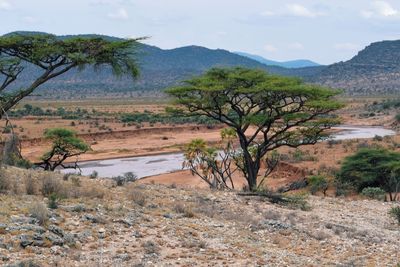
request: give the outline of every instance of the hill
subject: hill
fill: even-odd
[[[295,68],[314,67],[321,66],[321,65],[315,62],[305,59],[294,60],[282,62],[270,60],[257,55],[241,52],[235,52],[236,54],[250,58],[255,60],[263,64],[270,66],[277,66],[287,68]]]
[[[340,62],[329,66],[323,70],[317,75],[310,80],[314,82],[333,87],[342,88],[349,94],[356,95],[365,95],[398,94],[400,90],[400,40],[395,41],[385,41],[373,43],[361,51],[354,57],[348,61],[344,62]]]
[[[134,82],[130,79],[126,77],[118,78],[113,77],[111,71],[105,67],[96,72],[91,68],[87,68],[80,72],[73,70],[48,82],[37,91],[41,98],[45,95],[48,97],[69,98],[99,96],[114,96],[119,97],[122,95],[160,95],[163,89],[172,86],[177,85],[184,80],[200,74],[213,67],[230,67],[239,66],[243,67],[263,69],[272,73],[283,75],[307,77],[313,76],[317,72],[321,70],[318,67],[293,69],[289,69],[276,66],[267,66],[253,59],[235,54],[223,49],[210,49],[198,46],[189,46],[173,49],[165,50],[157,47],[144,44],[140,44],[138,50],[137,56],[141,71],[141,75],[139,79]],[[20,80],[14,85],[17,88],[29,82],[38,70],[32,66],[28,66]],[[109,36],[97,35],[70,35],[66,36],[58,36],[62,39],[76,37],[99,37],[111,40],[121,40],[118,38]],[[38,34],[38,32],[17,32],[27,34]],[[47,93],[50,88],[52,89],[52,94]],[[55,95],[53,89],[57,89]]]
[[[141,77],[134,82],[127,77],[115,78],[109,68],[102,68],[96,72],[91,67],[80,72],[73,70],[47,83],[36,92],[40,97],[63,98],[112,97],[163,96],[162,90],[179,84],[184,80],[200,74],[213,67],[232,67],[237,66],[262,69],[274,74],[302,77],[305,81],[342,89],[345,93],[351,95],[367,95],[398,94],[400,87],[400,41],[383,41],[372,44],[361,51],[349,61],[341,62],[327,66],[315,66],[296,68],[287,68],[279,66],[271,66],[265,64],[275,64],[268,61],[261,63],[261,59],[255,56],[251,58],[233,53],[222,49],[210,49],[198,46],[189,46],[166,50],[157,47],[144,44],[139,45],[137,56],[141,71]],[[35,77],[35,72],[40,71],[29,65],[14,87],[18,88],[30,81],[31,77]],[[111,40],[120,40],[120,38],[100,35],[69,35],[58,38],[70,38],[78,36],[85,37],[99,37]],[[303,66],[309,62],[295,61],[287,63]],[[36,31],[28,34],[38,34]]]

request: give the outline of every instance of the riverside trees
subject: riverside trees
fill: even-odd
[[[297,147],[304,145],[314,144],[325,137],[324,131],[340,121],[327,114],[342,107],[341,103],[332,98],[340,92],[315,85],[305,84],[300,79],[271,75],[263,71],[243,68],[215,68],[200,76],[187,81],[183,86],[168,89],[167,93],[174,97],[179,105],[184,106],[191,115],[204,115],[214,119],[232,128],[236,133],[242,155],[242,163],[240,168],[248,184],[249,190],[255,190],[259,187],[258,178],[262,160],[271,152],[282,146]]]
[[[41,166],[44,170],[53,171],[58,167],[78,169],[78,160],[76,160],[73,165],[65,165],[64,161],[72,157],[77,157],[91,149],[82,139],[77,137],[75,132],[71,130],[62,128],[53,128],[55,129],[50,129],[45,132],[45,138],[52,142],[52,146],[50,150],[44,154],[41,158],[42,162],[37,165]]]

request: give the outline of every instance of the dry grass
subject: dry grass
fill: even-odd
[[[45,205],[43,203],[39,202],[35,202],[28,209],[31,216],[32,217],[37,219],[40,225],[45,225],[47,222],[49,218],[49,214],[47,209]]]
[[[147,198],[145,193],[134,186],[129,186],[127,192],[127,196],[129,200],[134,202],[136,204],[143,207],[146,203],[147,202]]]

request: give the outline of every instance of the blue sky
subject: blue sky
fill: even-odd
[[[173,48],[192,44],[215,48],[221,48],[233,51],[240,51],[257,54],[272,60],[285,60],[305,58],[326,64],[349,59],[368,44],[376,41],[400,39],[400,0],[375,1],[363,0],[327,0],[323,1],[303,0],[149,0],[0,0],[0,34],[18,30],[44,31],[56,34],[96,33],[124,37],[132,37],[149,36],[147,43],[164,48]]]

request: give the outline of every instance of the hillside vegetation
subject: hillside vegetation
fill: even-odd
[[[311,81],[334,87],[343,88],[348,94],[359,95],[370,95],[395,94],[400,92],[400,41],[384,41],[371,44],[350,60],[331,65],[326,68],[318,75],[312,78]]]

